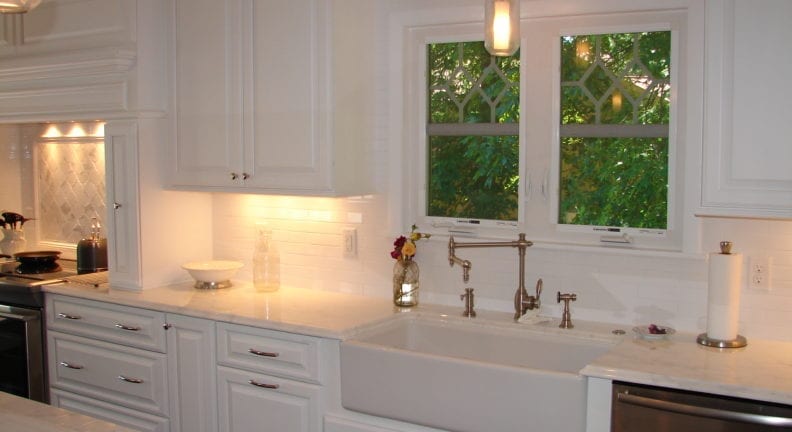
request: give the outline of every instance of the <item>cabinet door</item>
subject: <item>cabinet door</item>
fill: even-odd
[[[140,263],[139,205],[138,172],[138,146],[137,123],[132,121],[112,121],[105,124],[105,154],[106,164],[113,169],[106,169],[106,182],[108,209],[107,221],[108,233],[108,245],[109,281],[116,287],[135,289],[139,288],[142,281]]]
[[[792,89],[782,76],[792,69],[792,56],[786,55],[792,32],[788,17],[792,16],[792,2],[785,0],[766,0],[760,4],[747,0],[715,0],[707,2],[706,17],[706,98],[703,183],[702,194],[703,213],[739,216],[780,217],[792,218],[792,148],[789,144],[789,138],[792,134],[792,103]]]
[[[250,177],[245,182],[247,186],[270,189],[323,191],[331,188],[331,147],[329,95],[330,55],[329,9],[326,0],[258,0],[242,2],[245,8],[243,24],[243,67],[245,80],[244,105],[245,142],[246,146],[245,165]]]
[[[171,416],[172,432],[217,432],[217,391],[215,375],[215,323],[211,321],[177,315],[167,315],[168,327],[167,331],[169,387],[171,391]]]
[[[172,183],[176,185],[229,187],[242,185],[242,117],[241,44],[240,33],[242,0],[175,0],[174,5],[175,81],[175,123],[176,139],[172,147]]]
[[[220,432],[321,432],[319,399],[320,387],[281,378],[219,366],[218,373]]]

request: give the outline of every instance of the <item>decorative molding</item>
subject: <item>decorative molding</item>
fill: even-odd
[[[77,113],[112,111],[124,111],[128,110],[127,97],[127,82],[115,82],[90,85],[60,86],[40,89],[0,92],[0,117],[55,113]]]
[[[0,65],[0,86],[22,85],[28,82],[40,80],[51,80],[90,76],[115,75],[129,72],[134,68],[136,61],[136,51],[111,48],[51,55],[53,54],[4,60]]]

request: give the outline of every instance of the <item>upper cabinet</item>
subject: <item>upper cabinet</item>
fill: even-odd
[[[0,118],[5,121],[24,121],[128,118],[138,115],[164,116],[167,110],[167,51],[162,41],[166,40],[167,8],[163,0],[43,0],[40,6],[26,14],[14,15],[0,15]]]
[[[789,143],[792,135],[792,86],[788,85],[782,75],[792,71],[792,56],[788,55],[788,45],[792,35],[789,19],[792,15],[792,3],[787,0],[766,0],[758,3],[750,0],[710,0],[706,5],[706,86],[702,202],[701,214],[731,216],[792,218],[792,147]]]
[[[366,67],[348,68],[349,59],[334,55],[334,46],[360,43],[349,28],[334,32],[334,7],[329,0],[175,0],[173,13],[175,77],[174,94],[175,138],[171,154],[171,183],[172,187],[216,191],[240,191],[264,193],[311,195],[348,195],[366,192],[366,158],[368,146],[364,134],[338,130],[350,126],[362,129],[371,111],[365,106],[371,102],[360,95],[339,94],[347,80],[355,80],[364,90],[372,78],[364,76]],[[357,123],[349,122],[350,116],[356,116]]]

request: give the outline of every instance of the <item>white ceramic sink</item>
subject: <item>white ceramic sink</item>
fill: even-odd
[[[594,341],[573,337],[527,331],[523,328],[486,326],[471,322],[451,322],[421,318],[403,317],[368,330],[354,338],[341,342],[341,382],[342,404],[347,409],[453,431],[557,431],[572,432],[585,430],[586,380],[578,372],[592,360],[610,349],[612,343],[601,340]]]

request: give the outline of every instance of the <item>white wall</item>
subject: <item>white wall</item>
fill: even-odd
[[[402,149],[390,145],[392,135],[400,132],[388,127],[394,105],[389,93],[387,78],[395,53],[382,50],[377,58],[378,91],[376,95],[378,111],[372,124],[360,126],[371,128],[374,139],[369,149],[377,193],[366,197],[331,199],[219,194],[213,196],[213,244],[215,259],[239,259],[247,264],[239,277],[250,277],[255,222],[267,222],[273,228],[274,238],[281,251],[281,282],[285,285],[390,298],[393,260],[389,257],[394,231],[388,224],[394,219],[396,196],[402,194],[398,173],[389,172],[391,158],[401,157]],[[530,290],[539,276],[544,279],[543,314],[560,316],[560,307],[553,301],[556,291],[578,293],[578,300],[572,304],[573,318],[626,324],[653,323],[669,325],[680,330],[699,332],[705,330],[707,274],[706,254],[639,254],[597,249],[532,247],[527,254],[526,278]],[[733,240],[736,250],[749,256],[764,255],[773,257],[773,289],[769,292],[750,291],[744,276],[740,333],[749,338],[791,340],[792,312],[792,221],[720,219],[698,219],[699,231],[687,235],[700,235],[703,252],[715,251],[720,240]],[[460,250],[459,255],[474,262],[469,285],[475,288],[477,308],[511,311],[513,293],[517,284],[517,254],[511,249]],[[418,244],[417,260],[421,267],[421,302],[462,306],[458,296],[463,290],[461,269],[448,267],[446,237],[436,237]],[[376,17],[382,29],[416,11],[454,5],[461,20],[477,17],[480,1],[427,1],[393,0],[380,3],[389,10]],[[343,258],[341,229],[355,227],[358,232],[359,249],[357,258]],[[569,1],[559,2],[523,2],[536,8],[529,13],[549,13],[548,4],[557,10],[589,7],[592,3]],[[380,46],[388,46],[387,29],[377,36]],[[609,5],[620,3],[614,0],[596,3]],[[644,6],[652,2],[636,2]]]

